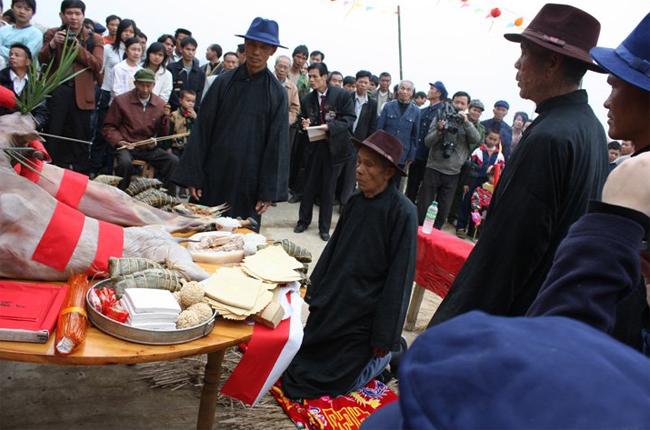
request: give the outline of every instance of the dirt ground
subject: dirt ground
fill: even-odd
[[[29,364],[0,361],[0,430],[66,430],[91,428],[96,430],[123,429],[190,429],[195,427],[199,403],[203,358],[199,357],[192,360],[180,360],[160,364],[99,366],[61,366]],[[260,406],[250,409],[224,398],[218,402],[216,429],[291,429],[295,428],[268,394]],[[262,233],[271,238],[278,239],[287,238],[310,250],[316,262],[326,244],[319,238],[315,223],[303,234],[292,233],[297,217],[298,205],[283,203],[274,208],[263,218]],[[442,299],[426,290],[415,331],[403,333],[410,344],[425,327]],[[151,388],[157,378],[150,376],[164,370],[186,375],[184,384],[168,388]],[[228,351],[223,379],[236,364],[238,356],[232,351]],[[314,221],[319,216],[315,210]]]

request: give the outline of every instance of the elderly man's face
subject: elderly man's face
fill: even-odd
[[[287,78],[289,70],[291,66],[290,61],[285,57],[281,57],[277,59],[275,66],[275,73],[278,80],[283,81]]]
[[[633,143],[629,140],[623,140],[621,143],[621,155],[630,155],[634,153],[635,147]]]
[[[239,63],[239,60],[237,56],[233,54],[229,54],[224,57],[223,66],[224,70],[232,70],[238,67]]]
[[[413,84],[407,81],[402,81],[398,89],[398,98],[400,102],[404,103],[408,103],[412,97],[413,93]]]
[[[382,160],[380,155],[373,151],[361,145],[358,153],[356,171],[356,178],[360,191],[367,197],[373,197],[385,189],[393,175],[397,173],[395,168],[388,165]]]
[[[137,93],[138,98],[143,99],[148,99],[151,95],[154,85],[155,84],[151,82],[147,82],[135,81],[136,95]]]
[[[610,74],[607,80],[611,87],[611,91],[608,98],[604,103],[604,107],[608,109],[608,121],[609,129],[608,134],[613,139],[630,140],[637,145],[637,151],[639,149],[638,144],[642,143],[647,145],[650,140],[650,123],[647,118],[650,118],[650,93],[642,90]]]
[[[343,86],[343,76],[339,74],[332,74],[330,77],[329,84],[336,87],[342,88]]]
[[[251,72],[255,73],[265,69],[269,57],[274,54],[277,48],[274,46],[250,39],[245,39],[245,50],[246,64]]]
[[[522,98],[531,100],[537,103],[540,95],[545,93],[546,82],[544,79],[544,60],[543,49],[523,39],[520,46],[521,50],[521,55],[514,65],[517,70],[516,79],[520,89],[519,93]]]
[[[504,107],[498,106],[500,107],[496,107],[493,109],[494,119],[501,121],[504,119],[508,112],[508,111],[509,110]]]

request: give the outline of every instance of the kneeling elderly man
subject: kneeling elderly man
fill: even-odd
[[[396,138],[381,130],[374,133],[362,142],[353,138],[359,150],[357,159],[356,178],[360,192],[354,194],[347,203],[333,235],[314,270],[306,299],[310,305],[310,314],[306,324],[302,346],[282,378],[283,391],[290,398],[316,398],[324,395],[337,396],[363,387],[373,378],[380,374],[390,361],[392,350],[397,350],[414,278],[417,235],[417,216],[415,206],[394,187],[389,186],[392,176],[405,174],[397,165],[401,158],[402,146]]]

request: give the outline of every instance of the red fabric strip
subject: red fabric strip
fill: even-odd
[[[98,246],[94,260],[89,269],[90,275],[106,275],[108,272],[108,261],[110,257],[120,257],[123,255],[124,235],[124,229],[120,226],[102,221],[99,221]]]
[[[53,214],[43,235],[32,256],[32,260],[43,264],[59,271],[64,271],[70,260],[80,238],[83,228],[85,220],[84,214],[62,203],[58,202]]]
[[[64,173],[56,195],[57,200],[68,205],[73,208],[77,208],[81,199],[85,193],[89,180],[88,176],[64,168]]]
[[[249,405],[254,402],[269,376],[287,342],[290,332],[290,318],[282,321],[276,329],[271,329],[260,324],[255,323],[253,334],[247,350],[240,362],[221,390],[222,394],[238,399]]]
[[[16,173],[34,183],[38,183],[40,179],[40,175],[39,172],[41,172],[43,168],[44,162],[40,160],[31,159],[27,162],[33,169],[29,169],[21,164],[17,164],[13,167]]]

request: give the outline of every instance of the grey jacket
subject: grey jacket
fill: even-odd
[[[480,139],[479,131],[475,127],[470,121],[465,121],[456,134],[447,133],[446,139],[455,143],[455,147],[451,152],[449,159],[444,157],[443,144],[444,139],[437,126],[437,123],[432,123],[431,128],[424,141],[425,145],[430,149],[426,167],[437,171],[446,175],[454,175],[459,174],[463,165],[470,155],[470,148],[478,144]]]

